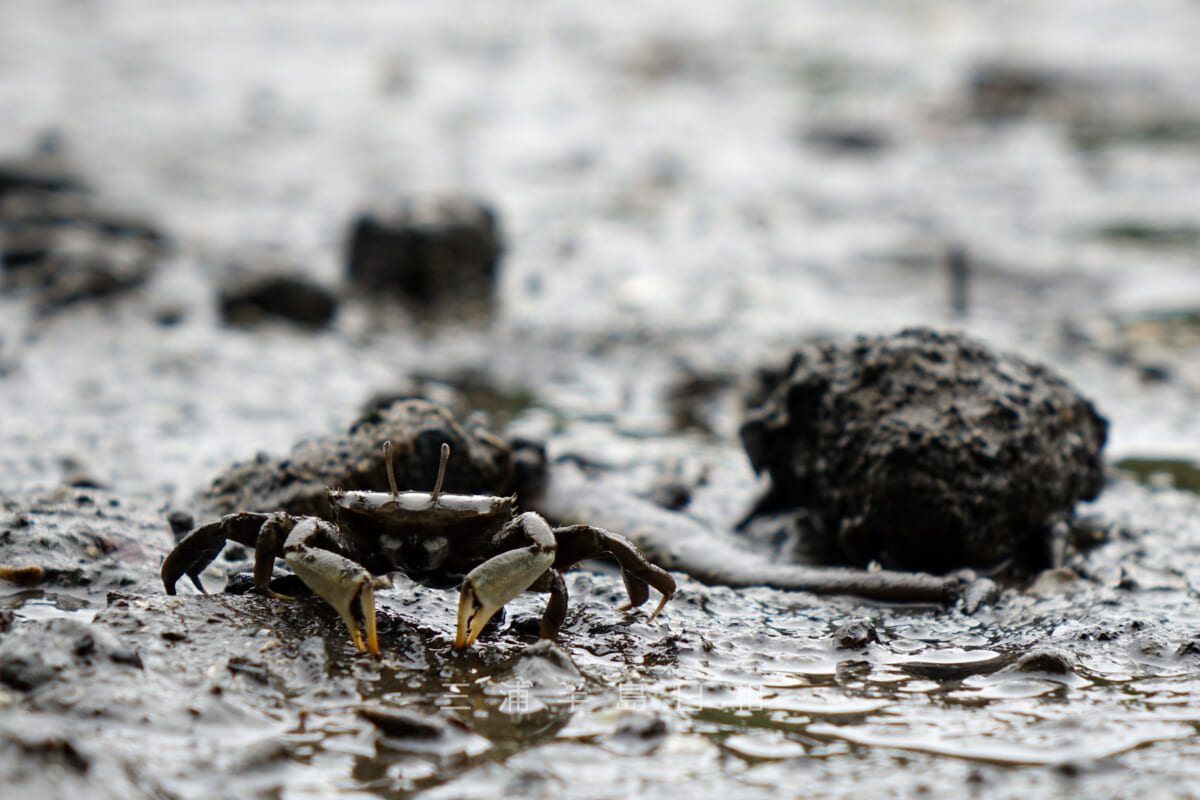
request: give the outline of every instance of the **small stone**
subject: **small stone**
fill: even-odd
[[[85,632],[76,639],[73,649],[74,656],[82,657],[86,657],[94,653],[96,649],[96,642],[94,636],[89,632]]]
[[[1027,115],[1040,105],[1050,100],[1061,87],[1062,79],[1046,69],[1034,65],[1015,63],[992,62],[978,65],[969,79],[968,94],[969,112],[976,118],[990,122],[1014,119]]]
[[[860,650],[872,643],[878,642],[878,633],[873,623],[866,619],[855,619],[844,623],[838,627],[834,633],[834,639],[840,648],[846,650]]]
[[[887,149],[891,143],[888,133],[880,127],[868,123],[858,122],[827,122],[810,128],[804,136],[806,142],[816,147],[829,152],[847,155],[875,155]]]
[[[669,732],[669,727],[665,719],[658,715],[641,712],[625,712],[619,717],[613,737],[643,740],[656,740],[665,737]]]
[[[0,682],[20,691],[31,691],[53,680],[55,676],[55,671],[34,654],[16,654],[0,657]]]
[[[447,735],[448,723],[443,720],[399,709],[387,708],[363,708],[358,711],[360,716],[370,722],[383,733],[391,737],[405,738],[433,739]]]
[[[249,327],[272,319],[283,320],[314,330],[327,327],[333,320],[338,304],[336,296],[328,289],[302,275],[273,271],[265,271],[239,275],[228,280],[221,288],[219,294],[219,305],[222,318],[227,325]]]
[[[1000,597],[1000,587],[995,581],[986,577],[977,577],[967,583],[967,587],[963,592],[960,601],[960,607],[964,614],[973,615],[984,607],[992,604]]]
[[[1017,662],[1010,667],[1008,671],[1027,673],[1035,673],[1060,676],[1074,674],[1075,665],[1074,658],[1067,652],[1060,650],[1047,648],[1035,650],[1020,657]]]
[[[170,511],[167,517],[167,521],[176,544],[181,540],[195,527],[194,518],[190,513],[180,510]]]
[[[690,487],[677,480],[667,480],[654,485],[650,491],[648,498],[657,505],[663,508],[676,511],[684,508],[691,502],[692,494]]]

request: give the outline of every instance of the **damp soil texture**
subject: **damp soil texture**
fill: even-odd
[[[1182,0],[796,4],[775,0],[611,7],[563,2],[174,4],[8,0],[0,5],[0,241],[0,784],[6,797],[600,797],[700,793],[732,797],[1189,797],[1200,790],[1200,502],[1189,489],[1200,449],[1200,278],[1195,230],[1200,148],[1200,5]],[[542,441],[553,465],[587,468],[597,491],[656,499],[695,533],[693,552],[721,552],[766,488],[740,444],[745,399],[762,370],[782,370],[798,348],[914,328],[948,329],[1055,370],[1108,420],[1105,486],[1074,509],[1080,531],[1059,565],[946,605],[886,603],[713,581],[675,572],[679,591],[658,618],[622,610],[621,576],[601,562],[566,574],[571,608],[556,645],[535,642],[545,596],[526,594],[466,653],[452,651],[457,595],[402,582],[379,594],[381,658],[357,655],[337,614],[320,603],[215,590],[253,565],[245,548],[228,547],[203,576],[213,594],[164,594],[157,570],[174,541],[167,517],[177,511],[212,520],[212,481],[236,463],[285,466],[298,442],[341,434],[389,398],[423,395],[487,415],[496,433]],[[452,196],[486,211],[487,245],[459,304],[452,281],[425,282],[423,292],[365,290],[346,269],[356,224],[371,214],[402,229],[405,209]],[[320,320],[254,296],[253,325],[225,308],[228,264],[288,264],[288,285],[320,288]],[[741,536],[769,564],[794,554],[787,541]],[[609,511],[634,533],[660,517],[633,503]],[[423,242],[413,253],[459,252]]]

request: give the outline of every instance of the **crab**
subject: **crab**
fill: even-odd
[[[167,556],[160,571],[167,594],[175,594],[178,581],[186,574],[203,593],[199,575],[231,540],[255,549],[254,586],[259,592],[280,599],[293,599],[269,588],[276,557],[282,558],[302,582],[339,613],[357,650],[379,654],[374,592],[391,586],[390,573],[398,572],[431,589],[461,587],[454,649],[468,648],[497,611],[524,591],[547,592],[550,596],[540,624],[540,638],[554,639],[565,620],[568,596],[562,573],[583,559],[609,555],[618,561],[630,601],[621,610],[639,607],[648,600],[650,586],[662,596],[649,620],[654,620],[675,591],[675,581],[668,572],[650,562],[625,536],[586,524],[554,528],[536,512],[517,513],[516,496],[466,495],[441,492],[451,448],[443,443],[437,479],[431,492],[397,490],[390,441],[382,444],[391,492],[329,490],[335,523],[314,516],[248,512],[231,514],[190,531]]]

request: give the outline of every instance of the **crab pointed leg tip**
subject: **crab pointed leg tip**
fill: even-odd
[[[647,620],[647,622],[651,622],[658,616],[665,606],[667,602],[671,599],[671,595],[664,594],[657,607]]]

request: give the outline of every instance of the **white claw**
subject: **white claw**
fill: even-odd
[[[379,652],[375,615],[374,591],[389,584],[387,578],[378,578],[372,575],[359,564],[335,553],[308,545],[303,540],[312,533],[308,528],[318,523],[310,518],[303,521],[294,529],[285,546],[285,562],[304,583],[336,610],[346,624],[356,648],[360,651],[368,650],[375,655]],[[364,620],[367,636],[365,643],[354,611],[356,602]]]
[[[530,547],[504,552],[476,567],[464,579],[460,597],[455,644],[455,649],[461,649],[472,644],[491,617],[507,603],[525,591],[554,563],[554,550],[542,550]]]

